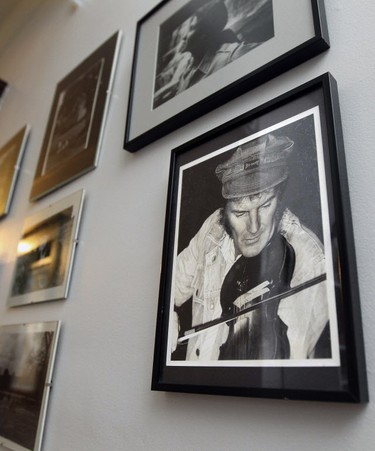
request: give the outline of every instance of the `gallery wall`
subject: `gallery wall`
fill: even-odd
[[[133,154],[123,150],[123,144],[136,23],[157,4],[156,0],[129,2],[118,0],[83,0],[75,2],[64,0],[35,1],[35,8],[30,8],[30,0],[20,0],[17,12],[7,17],[7,32],[0,36],[0,77],[10,84],[0,108],[0,146],[27,123],[31,125],[31,134],[21,168],[10,214],[0,222],[0,324],[61,320],[62,327],[44,438],[44,449],[53,451],[152,450],[268,450],[274,447],[283,450],[347,450],[372,449],[375,438],[373,404],[358,405],[154,392],[150,390],[170,155],[172,149],[325,72],[331,72],[338,82],[356,251],[370,397],[371,401],[375,384],[373,355],[375,351],[373,267],[375,216],[374,152],[375,76],[374,39],[375,3],[370,0],[326,0],[326,10],[331,46],[328,51],[237,98]],[[79,178],[37,202],[29,203],[29,196],[56,84],[117,30],[122,30],[123,37],[97,169]],[[86,198],[68,300],[11,308],[6,307],[18,241],[25,217],[83,188]],[[20,12],[27,7],[27,17]]]

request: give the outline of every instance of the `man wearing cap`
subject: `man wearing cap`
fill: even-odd
[[[187,247],[178,255],[174,280],[174,301],[175,305],[172,347],[176,348],[179,329],[178,309],[192,297],[192,327],[198,326],[240,311],[250,305],[252,300],[265,300],[276,295],[276,300],[264,304],[260,307],[235,319],[193,334],[187,345],[186,360],[212,361],[217,360],[301,359],[327,357],[330,352],[329,346],[321,346],[322,338],[329,335],[326,283],[322,282],[285,298],[277,296],[282,293],[325,273],[325,259],[322,244],[312,231],[302,225],[297,217],[287,209],[282,210],[281,201],[288,176],[287,160],[294,143],[287,137],[269,134],[237,148],[230,159],[216,168],[216,174],[222,183],[222,195],[226,202],[224,208],[217,210],[208,217]]]

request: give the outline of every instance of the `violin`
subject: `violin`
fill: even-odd
[[[248,305],[238,305],[238,298],[245,293],[261,284],[266,280],[270,281],[268,292],[262,295],[260,301],[265,301],[289,290],[295,264],[295,254],[293,249],[283,236],[279,234],[275,234],[266,247],[257,256],[249,258],[242,256],[237,260],[227,274],[222,285],[220,299],[222,310],[222,318],[242,312]],[[259,359],[286,359],[290,357],[290,350],[287,335],[287,327],[279,317],[277,313],[281,297],[271,302],[265,302],[250,313],[240,316],[235,320],[228,323],[229,329],[228,338],[221,348],[219,358],[220,360]]]

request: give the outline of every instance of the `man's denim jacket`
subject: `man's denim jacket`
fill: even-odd
[[[220,292],[224,277],[235,261],[235,252],[233,240],[224,229],[221,219],[222,211],[217,209],[205,222],[186,248],[178,255],[174,278],[174,301],[176,306],[180,306],[190,298],[193,297],[192,316],[192,327],[217,318],[221,316]],[[290,359],[313,358],[315,346],[328,320],[327,282],[322,282],[280,301],[278,315],[288,328],[287,333],[290,346]],[[294,249],[296,260],[290,287],[296,286],[326,272],[326,264],[321,242],[311,231],[302,225],[297,217],[288,210],[285,210],[279,224],[278,230]],[[186,360],[217,361],[221,345],[226,341],[228,333],[228,325],[222,324],[199,334],[189,339]]]

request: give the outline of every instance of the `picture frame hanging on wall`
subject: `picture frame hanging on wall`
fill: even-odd
[[[61,80],[57,85],[35,174],[30,196],[30,200],[34,201],[40,198],[97,167],[106,117],[109,105],[122,32],[118,31]]]
[[[173,150],[171,160],[152,382],[152,390],[158,390],[273,398],[355,402],[368,401],[366,372],[355,255],[344,151],[336,81],[327,73]]]
[[[48,321],[48,322],[7,325],[0,326],[0,366],[1,370],[0,379],[0,444],[16,451],[39,451],[41,447],[50,392],[52,385],[52,377],[60,329],[61,325],[59,321]]]
[[[30,125],[26,125],[20,130],[0,148],[0,219],[6,216],[9,212],[11,204],[23,157],[30,131]]]
[[[84,190],[80,190],[29,216],[25,219],[21,237],[19,241],[10,293],[8,299],[8,306],[12,307],[54,300],[66,299],[68,294],[76,248],[78,241],[78,235],[84,198]]]
[[[249,2],[241,2],[237,0],[167,0],[162,2],[138,22],[137,27],[132,74],[124,143],[124,149],[134,152],[178,128],[232,99],[328,49],[329,41],[323,0],[256,0]]]

